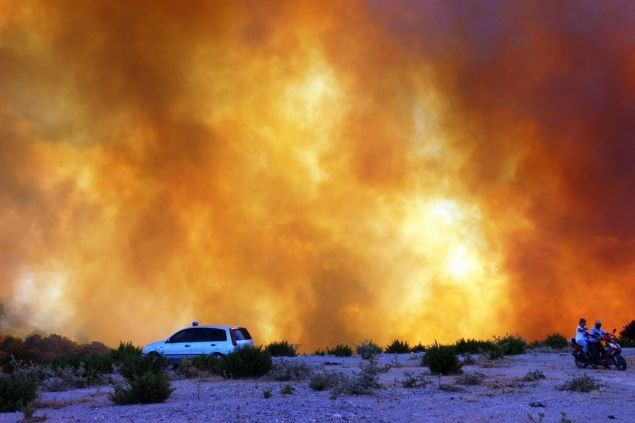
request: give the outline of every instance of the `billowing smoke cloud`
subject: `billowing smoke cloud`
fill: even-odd
[[[631,320],[635,294],[635,194],[635,9],[629,2],[581,2],[574,7],[562,2],[365,2],[256,4],[252,2],[173,3],[169,2],[0,2],[0,297],[3,303],[2,331],[55,331],[84,340],[145,342],[162,336],[196,318],[204,322],[245,324],[261,343],[280,338],[312,347],[371,338],[382,343],[399,336],[413,342],[489,336],[510,331],[533,337],[570,329],[581,315],[617,326]]]

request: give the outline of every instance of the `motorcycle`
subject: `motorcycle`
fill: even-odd
[[[619,370],[626,370],[627,366],[626,360],[621,355],[622,350],[621,347],[617,342],[617,338],[614,334],[616,330],[614,328],[613,333],[605,333],[601,339],[601,345],[597,364],[602,365],[608,368],[613,365]],[[589,365],[593,364],[590,356],[583,351],[583,347],[575,342],[575,338],[571,338],[571,343],[574,348],[572,355],[574,356],[575,364],[578,368],[585,368]]]

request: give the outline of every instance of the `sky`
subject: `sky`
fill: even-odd
[[[5,334],[57,333],[82,341],[146,343],[164,337],[193,321],[246,326],[259,344],[283,339],[308,349],[369,339],[385,344],[396,338],[425,344],[516,333],[533,340],[557,332],[570,336],[580,317],[603,320],[606,329],[621,328],[635,317],[635,5],[629,1],[281,1],[73,1],[0,0],[0,331]]]

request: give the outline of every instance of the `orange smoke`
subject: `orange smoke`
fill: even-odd
[[[260,343],[282,338],[309,348],[370,339],[384,343],[396,337],[424,343],[515,332],[531,338],[557,331],[568,333],[582,315],[618,327],[631,320],[635,301],[635,146],[634,6],[627,2],[582,2],[574,8],[559,2],[532,2],[522,5],[505,2],[201,2],[0,2],[0,266],[1,330],[20,333],[36,330],[114,343],[121,339],[143,343],[163,336],[192,320],[245,325]]]

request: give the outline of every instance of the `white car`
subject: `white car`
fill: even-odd
[[[145,346],[142,351],[144,355],[155,353],[161,354],[171,363],[178,363],[182,358],[200,355],[212,355],[220,357],[224,356],[243,346],[255,346],[251,336],[246,328],[240,327],[207,325],[199,326],[195,320],[191,327],[183,328],[164,340],[151,343]]]

